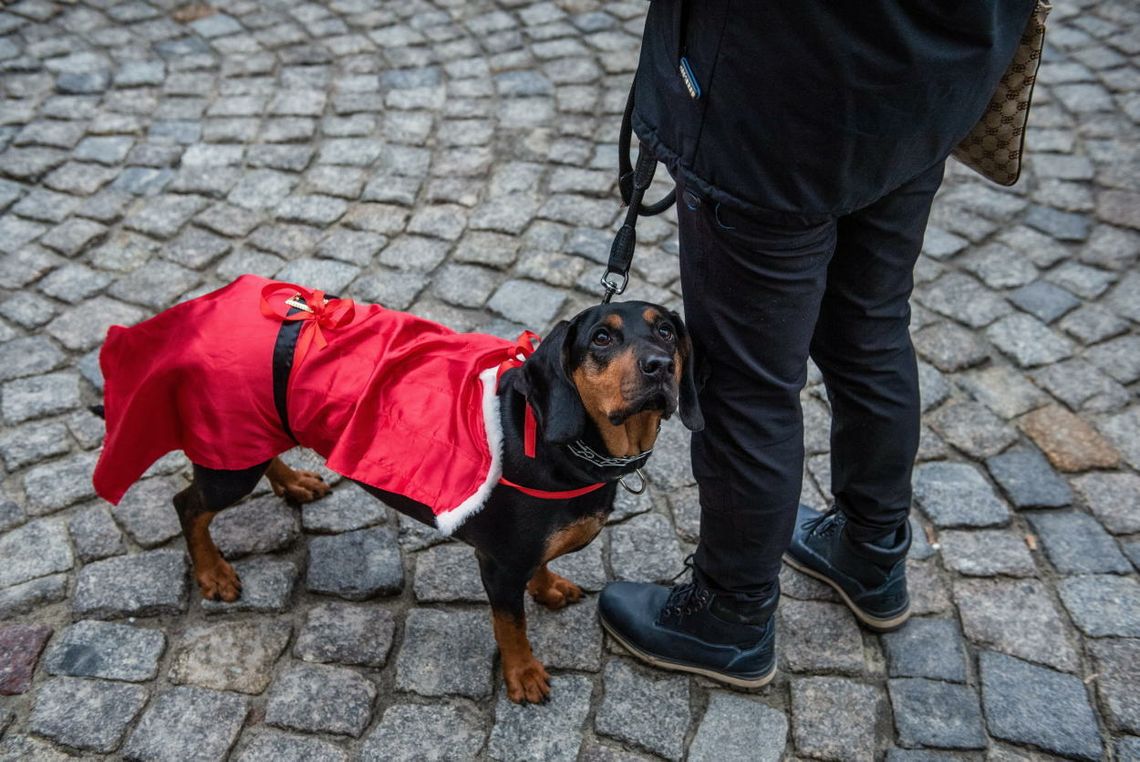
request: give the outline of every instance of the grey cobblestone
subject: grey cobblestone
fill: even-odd
[[[44,669],[50,674],[134,682],[144,682],[154,678],[158,671],[158,662],[165,649],[166,639],[162,631],[94,620],[84,620],[70,626],[54,639],[43,660]]]

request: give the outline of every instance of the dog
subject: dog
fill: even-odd
[[[693,346],[679,314],[645,301],[598,305],[556,325],[541,343],[530,333],[513,342],[481,334],[460,334],[415,316],[245,275],[227,287],[176,306],[132,328],[112,327],[101,354],[107,435],[93,481],[99,494],[114,503],[161,454],[182,448],[193,463],[193,483],[173,497],[201,595],[210,600],[234,601],[241,595],[241,582],[209,536],[211,518],[250,493],[264,474],[276,494],[299,504],[323,497],[330,489],[316,473],[290,468],[277,455],[301,443],[327,458],[328,465],[392,507],[474,546],[491,611],[508,696],[514,703],[543,702],[550,693],[549,676],[528,645],[524,593],[553,610],[582,599],[581,588],[547,568],[550,560],[588,545],[604,526],[619,480],[645,464],[663,421],[676,413],[691,431],[703,427],[694,378]]]

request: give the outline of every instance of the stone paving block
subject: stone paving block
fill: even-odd
[[[151,548],[162,544],[172,538],[180,535],[182,530],[172,500],[173,496],[184,488],[185,482],[179,478],[169,477],[158,477],[137,482],[127,492],[120,503],[112,509],[112,514],[134,542],[145,548]]]
[[[788,720],[784,713],[752,698],[721,690],[710,691],[708,706],[690,746],[687,759],[693,762],[775,762],[783,758],[788,735]]]
[[[861,634],[856,621],[845,607],[832,603],[787,599],[782,602],[777,611],[781,647],[778,653],[786,668],[794,672],[815,672],[820,671],[861,674],[865,669]]]
[[[672,760],[681,760],[683,753],[684,739],[691,721],[689,680],[684,677],[657,671],[648,671],[621,659],[611,659],[606,665],[604,673],[605,694],[595,717],[595,728],[598,733],[638,747]]]
[[[390,611],[371,605],[329,603],[316,606],[308,612],[293,649],[293,655],[307,662],[336,663],[380,668],[385,665],[395,637],[395,619]]]
[[[307,732],[320,732],[359,737],[369,722],[377,691],[376,686],[368,679],[349,669],[322,665],[293,665],[273,683],[266,709],[265,722],[270,725]]]
[[[917,289],[917,297],[924,306],[936,312],[973,328],[981,328],[1006,315],[1010,314],[1013,310],[1009,303],[968,275],[958,272],[951,272],[944,275],[934,282]]]
[[[483,748],[487,735],[481,720],[469,708],[447,704],[434,704],[427,711],[423,704],[397,704],[388,708],[374,729],[365,739],[360,751],[360,759],[364,762],[383,762],[394,759],[421,759],[427,762],[463,762]]]
[[[1070,360],[1045,367],[1033,373],[1034,381],[1072,409],[1100,412],[1118,409],[1128,404],[1132,397],[1127,390],[1093,365],[1078,357]]]
[[[654,486],[666,490],[670,490],[695,484],[696,480],[692,473],[690,454],[690,432],[680,423],[680,419],[676,417],[663,423],[657,440],[653,449],[653,454],[646,463],[645,470]]]
[[[1034,512],[1027,515],[1031,525],[1039,537],[1049,560],[1060,574],[1109,573],[1129,573],[1132,565],[1124,558],[1113,538],[1089,515],[1073,511],[1060,512]]]
[[[22,508],[16,502],[8,500],[0,500],[0,532],[5,532],[22,524],[27,518]]]
[[[1081,306],[1081,300],[1058,285],[1043,281],[1036,281],[1020,287],[1009,295],[1009,300],[1044,323],[1051,323],[1060,317]]]
[[[1050,405],[1033,411],[1019,420],[1020,427],[1037,445],[1055,467],[1062,471],[1071,472],[1083,471],[1095,468],[1113,468],[1120,462],[1120,456],[1113,446],[1084,420],[1057,405]]]
[[[95,494],[90,478],[98,453],[78,453],[28,470],[25,474],[24,485],[28,500],[25,507],[31,515],[41,515],[58,511],[82,500],[94,498]]]
[[[928,746],[957,749],[981,749],[987,746],[979,699],[975,689],[965,685],[957,685],[923,679],[908,678],[889,680],[889,690],[899,741],[904,746]]]
[[[131,306],[104,296],[98,296],[80,305],[68,309],[47,325],[46,331],[69,350],[84,351],[92,349],[103,342],[109,325],[133,325],[145,317],[145,313],[137,307]],[[66,406],[71,407],[78,405],[77,400]]]
[[[162,549],[93,562],[83,567],[78,575],[72,606],[75,616],[108,619],[176,614],[185,610],[188,589],[187,562],[182,550]]]
[[[988,407],[1004,419],[1011,419],[1047,402],[1049,398],[1020,373],[1009,367],[998,365],[984,368],[960,375],[956,379],[959,385],[975,399]]]
[[[224,758],[237,739],[249,709],[248,699],[237,694],[220,692],[195,687],[181,686],[169,689],[157,697],[145,712],[123,748],[123,755],[130,759],[142,759],[175,762],[189,760],[204,762]]]
[[[658,514],[646,514],[631,519],[612,528],[610,539],[610,561],[615,579],[648,582],[664,582],[671,579],[682,569],[681,552],[675,533],[666,518]]]
[[[933,562],[920,562],[910,559],[907,563],[908,589],[912,615],[940,614],[951,610],[950,590],[936,566]]]
[[[67,372],[59,372],[14,380],[5,384],[0,392],[0,411],[8,423],[15,424],[35,418],[66,411],[79,405],[78,375]]]
[[[502,284],[491,297],[486,305],[490,310],[510,320],[540,331],[549,326],[565,302],[566,297],[562,292],[545,285],[519,280],[511,280]]]
[[[240,762],[349,762],[349,753],[337,745],[328,741],[317,738],[278,731],[270,728],[262,728],[245,733],[244,738],[251,738],[236,758]]]
[[[1066,506],[1072,503],[1073,495],[1068,483],[1055,472],[1038,450],[1027,447],[1017,447],[987,459],[985,463],[991,475],[999,484],[1011,502],[1018,508],[1038,507],[1053,508]]]
[[[1136,737],[1124,737],[1117,740],[1115,747],[1118,761],[1122,762],[1136,762],[1140,761],[1140,738]]]
[[[0,566],[0,588],[8,587],[51,574],[71,570],[74,560],[63,521],[56,519],[38,519],[0,536],[0,557],[5,560]]]
[[[1140,683],[1140,641],[1133,639],[1104,639],[1090,641],[1088,645],[1096,664],[1096,686],[1102,702],[1106,709],[1110,723],[1119,730],[1132,733],[1140,733],[1140,696],[1134,688]]]
[[[36,734],[73,748],[98,752],[110,752],[117,748],[129,725],[145,704],[148,692],[144,687],[111,682],[60,677],[48,681],[38,690],[34,707],[29,718],[29,728]]]
[[[487,598],[479,570],[479,565],[472,548],[464,544],[449,543],[424,550],[417,554],[413,591],[418,602],[455,602],[460,601],[485,602]]]
[[[601,668],[603,636],[597,617],[597,598],[592,596],[559,610],[551,611],[528,597],[525,602],[529,638],[535,657],[549,669],[571,669],[595,672]]]
[[[1008,654],[1070,672],[1078,670],[1078,656],[1067,636],[1064,621],[1042,582],[1035,580],[963,580],[954,581],[953,590],[966,636],[978,646],[992,648]]]
[[[1005,449],[1017,439],[1017,432],[982,405],[974,402],[952,402],[943,406],[929,418],[934,429],[948,442],[971,457],[977,459],[993,456]]]
[[[68,627],[54,641],[44,656],[44,669],[50,674],[134,682],[143,682],[153,679],[157,673],[159,660],[165,650],[166,640],[164,633],[159,630],[85,619]]]
[[[335,535],[309,538],[306,586],[312,592],[333,595],[350,600],[363,600],[372,597],[400,593],[404,584],[403,569],[395,533],[387,527],[376,527]]]
[[[1109,531],[1115,534],[1124,534],[1140,532],[1140,510],[1136,510],[1140,503],[1140,477],[1132,473],[1107,473],[1095,472],[1074,479],[1073,484],[1089,509],[1104,526]]]
[[[272,557],[258,556],[234,563],[233,567],[242,584],[241,596],[234,602],[215,601],[195,596],[205,614],[218,614],[241,611],[277,613],[287,611],[298,574],[298,569],[292,561],[276,559]]]
[[[251,694],[260,694],[269,684],[274,663],[284,650],[291,634],[292,627],[284,621],[250,621],[246,622],[228,622],[189,629],[183,634],[174,650],[169,677],[174,684],[190,684],[205,688]]]
[[[341,483],[325,497],[301,506],[301,520],[303,529],[307,532],[320,533],[339,533],[364,528],[385,522],[387,518],[386,505],[353,483]]]
[[[966,463],[952,463],[936,462],[918,465],[914,470],[914,496],[918,505],[937,527],[978,527],[1001,526],[1008,523],[1010,514],[1008,509],[974,466]]]
[[[791,686],[791,703],[793,738],[797,751],[804,755],[827,760],[873,760],[875,753],[875,725],[887,712],[886,700],[881,691],[875,687],[844,678],[828,677],[810,677],[792,681]],[[851,707],[859,707],[859,712],[852,712]]]
[[[1017,577],[1036,576],[1037,569],[1024,538],[1019,533],[1003,530],[981,530],[975,531],[945,530],[939,536],[944,562],[947,568],[964,575],[986,577],[998,575]]]
[[[495,709],[495,723],[491,731],[488,747],[488,758],[496,760],[529,760],[535,762],[554,760],[577,761],[581,742],[583,726],[590,709],[591,681],[582,675],[553,676],[551,683],[551,693],[547,701],[540,705],[521,705],[512,703],[501,691]]]
[[[25,624],[14,624],[0,627],[0,695],[13,695],[25,693],[31,686],[32,676],[47,639],[52,635],[52,628],[45,625]]]
[[[1064,578],[1057,584],[1061,599],[1079,629],[1090,637],[1140,637],[1140,585],[1132,577],[1120,577],[1113,575],[1089,575]]]
[[[219,512],[209,526],[211,536],[224,557],[231,559],[253,554],[277,551],[291,546],[299,536],[298,520],[294,509],[274,495],[265,495]]]
[[[1051,363],[1073,356],[1073,343],[1050,330],[1048,326],[1027,315],[1010,315],[1000,319],[985,331],[986,338],[1008,355],[1021,367],[1034,367]]]
[[[460,695],[478,699],[492,695],[492,661],[497,649],[492,633],[489,615],[481,611],[448,611],[432,609],[412,609],[406,616],[403,642],[396,659],[396,684],[399,689],[412,691],[424,696]]]
[[[53,744],[25,735],[17,735],[13,733],[0,742],[0,759],[9,760],[16,760],[33,759],[37,762],[68,762],[75,757],[59,752]]]
[[[999,653],[983,652],[979,658],[983,704],[989,733],[997,738],[1037,747],[1064,756],[1093,760],[1101,758],[1102,746],[1096,722],[1083,682],[1077,677],[1056,672]]]
[[[5,588],[0,588],[0,620],[25,613],[43,605],[58,602],[66,597],[69,578],[67,574],[55,574]]]
[[[1135,469],[1140,468],[1140,437],[1136,437],[1136,432],[1140,430],[1140,406],[1134,406],[1125,412],[1104,418],[1097,423],[1099,429],[1119,451],[1125,461]]]
[[[911,677],[954,682],[967,682],[967,656],[963,639],[957,622],[949,619],[914,618],[905,627],[881,636],[887,658],[888,672],[891,677]]]

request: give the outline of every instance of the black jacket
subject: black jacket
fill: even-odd
[[[817,219],[862,208],[945,158],[977,121],[1012,57],[1035,0],[653,0],[648,13],[636,85],[635,131],[674,175],[702,194],[754,214]],[[684,55],[702,92],[698,100],[691,97],[678,70]]]

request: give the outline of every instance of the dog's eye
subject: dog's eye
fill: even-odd
[[[657,332],[661,338],[668,342],[672,342],[675,337],[673,327],[667,323],[660,323],[657,328]]]
[[[606,329],[602,329],[598,329],[594,334],[592,338],[592,344],[599,346],[607,346],[613,341],[610,332]]]

